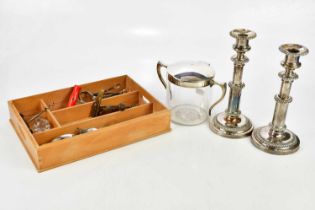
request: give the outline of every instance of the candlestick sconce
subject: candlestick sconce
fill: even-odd
[[[245,85],[242,81],[242,77],[244,65],[250,60],[244,54],[252,48],[249,45],[249,40],[256,38],[256,33],[250,30],[246,29],[236,29],[230,32],[231,36],[237,40],[233,47],[237,54],[231,58],[234,63],[233,81],[229,83],[230,90],[229,97],[228,107],[225,112],[220,113],[214,116],[210,123],[210,129],[215,133],[222,136],[232,138],[238,138],[243,137],[249,135],[253,129],[252,123],[245,115],[241,114],[239,107],[240,106],[241,92]]]
[[[251,140],[254,145],[259,149],[269,153],[280,155],[290,154],[296,152],[299,148],[300,142],[298,136],[291,131],[286,128],[285,121],[287,113],[289,103],[292,102],[292,97],[289,95],[293,81],[297,79],[298,75],[294,71],[302,65],[299,61],[300,56],[308,55],[308,49],[302,45],[294,44],[284,44],[279,47],[280,51],[285,54],[285,59],[281,64],[286,70],[278,74],[282,81],[280,93],[275,96],[276,103],[272,121],[268,126],[261,127],[257,128],[253,131]]]

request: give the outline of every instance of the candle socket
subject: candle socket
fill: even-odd
[[[244,65],[250,60],[244,54],[252,48],[249,45],[249,40],[256,38],[256,33],[250,30],[246,29],[236,29],[230,32],[231,36],[236,39],[236,43],[233,45],[233,49],[236,51],[236,55],[231,58],[234,63],[233,81],[229,83],[230,90],[229,97],[228,107],[225,112],[220,113],[214,116],[210,122],[210,129],[215,133],[222,136],[232,138],[239,138],[250,135],[250,134],[253,129],[252,123],[245,115],[241,114],[239,107],[240,106],[241,92],[245,85],[242,81],[242,77]]]
[[[292,102],[292,98],[290,94],[291,87],[294,80],[298,79],[298,75],[294,71],[302,65],[299,61],[300,56],[308,54],[308,49],[302,45],[294,44],[284,44],[279,47],[280,51],[285,54],[285,59],[280,63],[286,70],[278,74],[282,81],[280,91],[275,97],[276,103],[272,121],[269,125],[262,127],[257,128],[253,130],[251,142],[259,149],[272,154],[283,155],[290,154],[295,152],[299,149],[300,141],[297,135],[293,133],[293,132],[286,128],[285,121],[287,113],[289,103]]]

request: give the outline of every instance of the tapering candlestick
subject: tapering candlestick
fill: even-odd
[[[237,54],[231,58],[234,63],[234,67],[233,80],[229,84],[230,89],[228,107],[225,112],[220,113],[213,117],[210,123],[210,127],[213,132],[217,134],[225,137],[234,138],[238,138],[243,137],[249,135],[253,128],[251,121],[245,116],[241,114],[240,107],[241,92],[245,85],[242,81],[242,78],[244,66],[249,60],[244,54],[251,49],[249,42],[250,39],[254,39],[256,37],[256,33],[250,30],[246,29],[236,29],[230,32],[231,36],[237,40],[233,47]]]
[[[308,49],[302,45],[294,44],[284,44],[279,47],[280,51],[285,54],[285,58],[281,64],[286,70],[278,74],[282,81],[280,91],[275,97],[276,103],[272,121],[268,126],[260,127],[255,129],[252,134],[252,143],[259,149],[269,153],[281,155],[288,154],[295,152],[299,149],[300,142],[298,136],[291,131],[286,128],[285,122],[289,103],[293,102],[292,101],[292,97],[290,96],[290,92],[292,85],[293,81],[297,79],[298,75],[294,71],[302,65],[299,61],[300,56],[308,54]]]

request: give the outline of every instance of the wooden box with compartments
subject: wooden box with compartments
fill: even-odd
[[[130,108],[113,112],[98,116],[91,117],[91,110],[96,100],[86,101],[79,103],[71,107],[67,107],[67,103],[73,89],[72,87],[9,101],[10,121],[34,164],[39,172],[43,171],[91,156],[126,145],[169,131],[170,131],[170,114],[168,109],[143,88],[127,75],[126,75],[80,85],[82,91],[92,93],[96,93],[102,89],[109,90],[113,87],[122,93],[103,98],[100,104],[105,107],[121,104]],[[43,131],[35,132],[30,128],[30,121],[33,116],[41,112],[43,113],[39,116],[49,122],[50,128]],[[72,137],[57,141],[59,137],[65,135],[70,135]],[[91,130],[90,132],[78,133],[78,130]]]

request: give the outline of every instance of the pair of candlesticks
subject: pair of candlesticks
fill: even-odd
[[[220,113],[214,116],[210,122],[210,127],[213,132],[219,135],[230,138],[239,138],[251,135],[251,142],[259,149],[269,153],[281,155],[295,153],[299,148],[300,142],[298,136],[288,129],[286,127],[285,122],[289,103],[292,102],[292,97],[290,96],[290,92],[293,81],[299,77],[294,71],[302,65],[299,60],[301,56],[308,54],[308,49],[302,45],[296,44],[285,44],[280,46],[279,50],[285,54],[285,58],[281,63],[285,70],[278,74],[282,81],[280,91],[275,97],[276,103],[272,121],[269,125],[263,127],[253,128],[252,122],[240,111],[240,106],[241,92],[245,85],[242,81],[242,77],[244,66],[249,60],[245,55],[246,52],[250,50],[249,40],[256,38],[256,33],[247,29],[237,29],[230,32],[230,35],[236,39],[236,42],[233,47],[237,54],[231,58],[234,63],[233,81],[229,83],[230,89],[228,107],[225,112]]]

